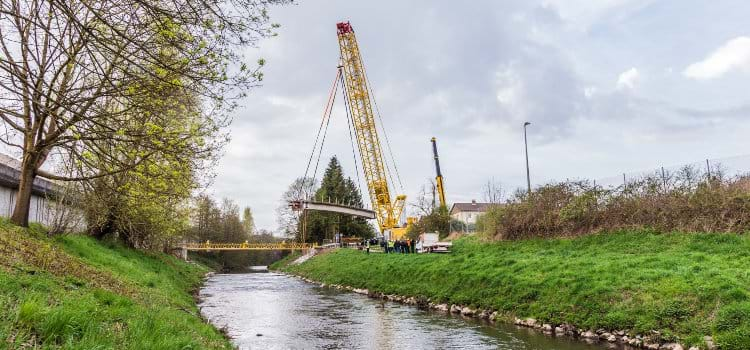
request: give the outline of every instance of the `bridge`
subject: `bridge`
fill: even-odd
[[[352,206],[341,203],[305,200],[294,200],[289,202],[289,206],[295,211],[301,211],[302,231],[302,241],[306,240],[307,234],[307,214],[309,210],[338,213],[369,219],[376,219],[376,212],[372,210]]]
[[[180,257],[186,261],[188,257],[187,252],[190,251],[257,251],[288,250],[296,250],[305,251],[311,249],[317,248],[318,244],[304,243],[288,243],[284,242],[278,243],[250,243],[246,242],[242,243],[212,243],[209,241],[206,242],[198,243],[183,243],[175,249],[180,250]]]
[[[375,211],[371,210],[347,205],[339,203],[324,202],[320,201],[298,200],[289,202],[290,207],[295,211],[306,210],[332,212],[350,215],[367,219],[375,219],[376,215]]]

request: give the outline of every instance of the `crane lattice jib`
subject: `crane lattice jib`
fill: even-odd
[[[405,202],[405,195],[396,196],[396,201],[392,203],[387,179],[387,175],[375,122],[369,91],[362,61],[354,32],[349,22],[337,23],[337,30],[346,90],[349,100],[349,107],[354,127],[370,198],[380,227],[381,232],[398,226],[398,222]]]

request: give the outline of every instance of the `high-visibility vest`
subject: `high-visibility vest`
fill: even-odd
[[[388,241],[388,247],[392,248],[393,246],[394,248],[394,242],[392,241]]]

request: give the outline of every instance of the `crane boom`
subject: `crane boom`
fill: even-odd
[[[387,180],[387,174],[377,130],[367,81],[362,60],[354,32],[349,22],[339,22],[337,26],[337,31],[345,85],[345,92],[348,97],[349,107],[365,177],[370,197],[379,225],[381,233],[397,227],[404,207],[406,195],[398,195],[393,202]]]
[[[431,140],[434,158],[436,171],[436,185],[439,199],[441,207],[447,207],[446,199],[445,196],[443,178],[440,167],[438,153],[436,143],[436,138],[432,136]]]

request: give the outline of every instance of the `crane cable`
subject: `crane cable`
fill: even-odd
[[[312,159],[314,158],[321,132],[323,130],[323,138],[320,143],[320,149],[312,178],[313,184],[314,184],[321,155],[324,141],[326,137],[328,126],[330,122],[330,117],[335,99],[336,92],[338,87],[339,77],[342,71],[338,70],[330,91],[327,102],[315,140],[306,168],[303,179],[307,179]],[[324,124],[326,126],[324,131],[323,128]],[[308,193],[305,197],[309,198]]]
[[[353,131],[353,127],[354,121],[349,109],[349,100],[348,93],[345,87],[345,83],[343,74],[340,74],[341,83],[344,88],[342,88],[342,93],[344,101],[348,127],[350,137],[350,141],[354,163],[354,166],[357,178],[357,184],[358,190],[361,197],[362,190],[361,181],[358,168],[358,164],[356,154],[354,143],[355,136],[357,140],[357,144],[359,144],[359,137],[357,133]]]
[[[315,169],[313,173],[313,183],[315,183],[317,172],[322,154],[324,144],[327,134],[328,127],[330,123],[332,111],[333,103],[335,100],[335,96],[338,86],[336,83],[334,91],[334,97],[331,103],[331,107],[328,112],[325,128],[323,134],[323,136],[318,153],[318,157],[316,161]]]

